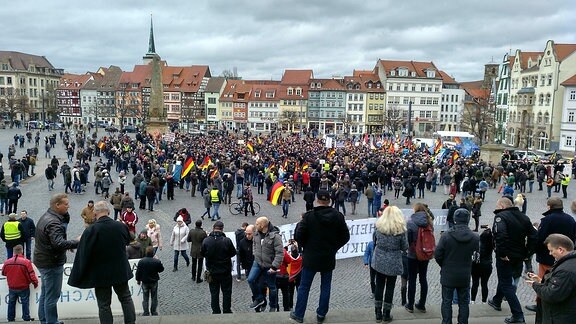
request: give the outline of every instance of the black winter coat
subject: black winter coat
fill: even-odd
[[[307,212],[303,215],[302,219],[297,225],[294,232],[294,238],[303,250],[303,266],[310,270],[320,272],[329,271],[335,269],[335,258],[337,251],[349,241],[350,235],[344,216],[332,207],[324,206],[318,206]]]
[[[78,245],[78,241],[74,240],[67,240],[67,235],[63,224],[65,221],[64,216],[58,214],[49,208],[46,213],[40,217],[37,223],[35,235],[35,244],[33,258],[34,264],[39,268],[51,268],[66,264],[66,251],[70,249],[75,249]]]
[[[225,236],[223,232],[213,230],[207,238],[205,238],[202,244],[201,253],[206,260],[206,268],[213,274],[219,274],[223,275],[226,274],[231,275],[232,267],[232,262],[231,258],[236,255],[236,250],[231,240]]]
[[[576,318],[576,253],[572,252],[558,260],[550,270],[545,275],[541,283],[534,282],[532,286],[537,295],[541,298],[542,306],[542,324],[569,324],[574,323],[574,318]]]
[[[85,229],[82,235],[76,254],[73,266],[68,280],[68,284],[74,287],[83,288],[103,287],[116,285],[128,282],[133,276],[126,252],[126,248],[130,243],[130,234],[127,226],[108,217],[104,216],[96,220],[94,224]]]
[[[502,258],[507,257],[512,261],[522,261],[530,255],[534,253],[536,245],[537,235],[537,231],[533,226],[529,218],[516,207],[508,208],[494,211],[495,214],[492,232],[494,236],[496,257]]]
[[[538,231],[538,236],[536,248],[536,262],[551,266],[554,264],[554,259],[550,254],[544,242],[548,235],[556,233],[565,235],[574,240],[576,237],[576,222],[573,217],[563,212],[563,209],[551,209],[543,213],[544,217],[541,219]]]
[[[479,250],[479,238],[477,234],[471,231],[468,225],[464,225],[458,224],[442,235],[436,248],[434,255],[436,262],[441,266],[441,285],[448,287],[469,287],[471,274],[472,260],[472,253]]]

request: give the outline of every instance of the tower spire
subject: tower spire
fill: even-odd
[[[153,24],[152,15],[151,13],[150,22],[150,30],[149,41],[149,45],[148,54],[155,54],[155,46],[154,41]]]

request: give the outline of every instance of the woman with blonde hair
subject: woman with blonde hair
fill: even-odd
[[[397,206],[389,206],[382,211],[382,215],[376,222],[376,230],[373,237],[374,243],[374,250],[371,265],[376,272],[375,303],[375,307],[376,323],[392,321],[391,311],[395,285],[397,276],[403,274],[402,253],[408,249],[408,243],[406,233],[407,229],[402,211]]]
[[[146,227],[147,234],[150,239],[151,239],[153,248],[154,250],[154,256],[159,248],[161,251],[163,245],[161,239],[160,225],[158,224],[157,223],[155,219],[150,219]]]

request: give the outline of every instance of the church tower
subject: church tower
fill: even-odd
[[[153,61],[154,57],[159,55],[155,52],[154,34],[153,31],[153,25],[152,16],[151,14],[150,21],[150,26],[149,41],[148,50],[147,54],[143,57],[143,64],[146,65]]]

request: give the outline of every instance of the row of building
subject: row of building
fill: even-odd
[[[55,68],[43,57],[15,52],[0,52],[0,109],[6,118],[15,118],[15,112],[21,119],[40,120],[58,117],[61,121],[85,124],[98,120],[116,124],[144,124],[151,111],[161,109],[159,116],[186,129],[194,127],[222,128],[266,132],[278,130],[313,131],[323,134],[355,134],[410,131],[417,137],[432,137],[435,131],[469,131],[475,135],[478,143],[497,142],[522,148],[544,151],[553,150],[574,151],[576,144],[576,44],[558,44],[548,41],[543,52],[523,52],[519,49],[512,55],[505,55],[502,63],[489,63],[484,66],[484,79],[477,81],[459,83],[431,62],[378,60],[372,70],[355,70],[348,76],[324,78],[316,78],[312,70],[285,70],[280,80],[246,80],[235,77],[212,77],[209,67],[204,65],[170,66],[155,53],[152,29],[149,47],[142,64],[127,72],[114,65],[84,74],[69,74]]]

